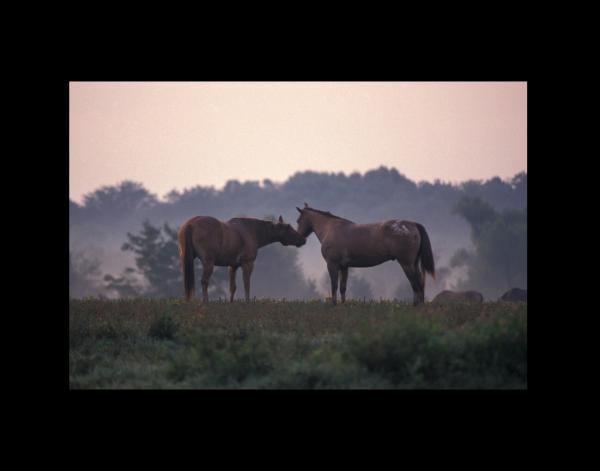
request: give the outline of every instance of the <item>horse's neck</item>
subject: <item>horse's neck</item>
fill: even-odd
[[[263,247],[277,241],[274,236],[272,228],[267,224],[257,226],[256,236],[257,246],[259,248]]]
[[[238,228],[238,232],[242,232],[242,238],[248,237],[254,241],[259,249],[260,248],[276,241],[270,224],[264,223],[263,221],[239,218],[236,222]]]
[[[329,229],[333,226],[345,223],[345,221],[336,218],[332,218],[319,214],[315,214],[313,217],[313,229],[316,235],[320,242],[322,242],[325,235]]]

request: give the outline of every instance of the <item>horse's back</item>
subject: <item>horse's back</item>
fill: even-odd
[[[202,237],[203,238],[217,238],[222,236],[224,224],[216,218],[209,216],[196,216],[191,218],[182,225],[180,231],[185,230],[188,226],[192,227],[194,238]]]
[[[258,248],[256,227],[256,219],[252,218],[232,218],[224,223],[236,240],[236,244],[242,245],[253,254]]]
[[[191,238],[195,254],[203,261],[207,258],[216,259],[221,250],[225,236],[226,229],[225,224],[213,217],[209,216],[196,216],[191,218],[182,225],[179,232],[178,239],[181,244],[184,239],[184,234],[186,230],[191,230]]]
[[[360,267],[368,267],[377,265],[389,259],[388,252],[381,242],[381,238],[378,234],[376,224],[371,224],[340,223],[329,229],[321,243],[321,253],[326,260],[336,262],[343,266]]]
[[[330,229],[322,243],[321,250],[324,258],[337,260],[343,265],[357,267],[369,267],[378,265],[386,261],[395,259],[403,263],[413,263],[419,247],[419,232],[414,224],[407,221],[390,220],[379,223],[356,224],[356,223],[339,224]]]

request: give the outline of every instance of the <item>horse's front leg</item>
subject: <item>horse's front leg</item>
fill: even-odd
[[[237,266],[230,266],[229,269],[230,292],[230,302],[233,302],[234,298],[234,295],[236,291],[236,280]]]
[[[246,302],[250,300],[250,279],[253,268],[254,261],[247,261],[242,263],[243,280],[244,284]]]
[[[340,292],[341,302],[344,303],[345,301],[345,296],[347,284],[348,274],[348,267],[345,267],[340,269],[341,276],[340,279]]]
[[[332,301],[333,305],[337,305],[337,300],[338,278],[338,273],[340,269],[339,265],[335,263],[331,262],[327,262],[327,266],[331,281],[331,285]]]

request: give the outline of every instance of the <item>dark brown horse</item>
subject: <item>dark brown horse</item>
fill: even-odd
[[[308,237],[313,230],[321,243],[321,252],[326,262],[331,281],[332,303],[336,305],[336,298],[339,273],[341,299],[344,303],[349,267],[372,267],[390,260],[398,260],[410,283],[414,293],[414,304],[424,303],[425,277],[426,271],[435,277],[434,259],[428,235],[423,226],[414,222],[394,219],[372,224],[358,224],[327,212],[311,208],[305,203],[304,209],[296,208],[300,213],[298,220],[298,231],[301,236]]]
[[[208,285],[214,266],[228,266],[230,278],[230,300],[232,303],[236,289],[235,278],[237,268],[242,267],[246,301],[250,300],[250,278],[259,248],[275,242],[279,242],[284,245],[293,245],[300,247],[306,243],[306,238],[299,235],[289,224],[285,224],[281,216],[277,223],[251,218],[233,218],[224,223],[210,216],[198,216],[190,219],[180,227],[178,234],[178,244],[183,273],[186,299],[190,300],[194,293],[195,285],[193,261],[197,257],[202,261],[203,271],[201,282],[204,302],[208,302]]]

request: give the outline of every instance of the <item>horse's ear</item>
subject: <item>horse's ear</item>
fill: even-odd
[[[306,209],[308,206],[308,205],[305,201],[304,204]]]
[[[283,223],[283,219],[281,215],[280,214],[278,221],[278,222],[282,224]]]
[[[300,208],[296,207],[296,208],[298,211],[298,212],[302,213],[302,210]]]

